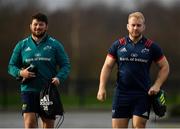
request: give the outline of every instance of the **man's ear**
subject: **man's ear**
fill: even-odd
[[[144,31],[146,29],[146,25],[144,23],[144,29],[143,27]]]
[[[31,31],[32,24],[29,25]]]
[[[127,24],[127,30],[129,30],[129,24]]]

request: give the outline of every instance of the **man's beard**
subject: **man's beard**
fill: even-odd
[[[135,38],[136,39],[140,38],[142,34],[140,33],[137,34],[139,35],[131,33],[131,36]]]
[[[32,34],[33,36],[38,38],[39,39],[43,37],[46,33],[46,31],[43,32],[39,34],[38,34],[34,32],[32,32]]]

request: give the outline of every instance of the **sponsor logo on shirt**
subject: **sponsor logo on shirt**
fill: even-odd
[[[51,59],[52,58],[41,57],[37,57],[35,58],[31,58],[25,59],[26,62],[37,61],[49,61],[50,63]]]
[[[129,58],[127,57],[120,57],[119,60],[122,61],[136,62],[147,63],[149,61],[146,59],[139,58],[133,57]]]
[[[35,55],[36,57],[40,57],[42,55],[40,53],[36,53]]]
[[[29,47],[28,47],[24,50],[26,51],[30,51],[33,50]]]
[[[136,53],[131,53],[131,57],[138,57],[138,54]]]
[[[121,49],[120,48],[120,52],[127,52],[126,48],[125,47]]]
[[[142,53],[148,54],[149,53],[149,49],[145,48],[141,50],[141,54]]]
[[[53,47],[48,45],[44,47],[43,50],[48,50],[53,49],[51,48]]]

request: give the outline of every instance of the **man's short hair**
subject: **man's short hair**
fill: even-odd
[[[46,15],[42,13],[36,13],[36,14],[32,16],[32,20],[37,19],[39,21],[46,22],[44,23],[48,24],[48,19]]]
[[[144,15],[140,12],[134,12],[130,14],[129,15],[128,20],[132,17],[134,17],[138,19],[142,19],[145,24],[145,19]]]

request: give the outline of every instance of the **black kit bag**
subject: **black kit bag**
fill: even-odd
[[[160,90],[157,94],[152,97],[152,104],[153,110],[156,115],[160,117],[163,117],[165,114],[167,109],[166,100],[165,92],[162,90]]]
[[[44,116],[48,118],[48,117],[52,117],[58,115],[62,116],[64,112],[63,106],[62,104],[58,90],[56,86],[52,84],[49,84],[49,85],[43,88],[40,93],[40,108],[41,112]]]

